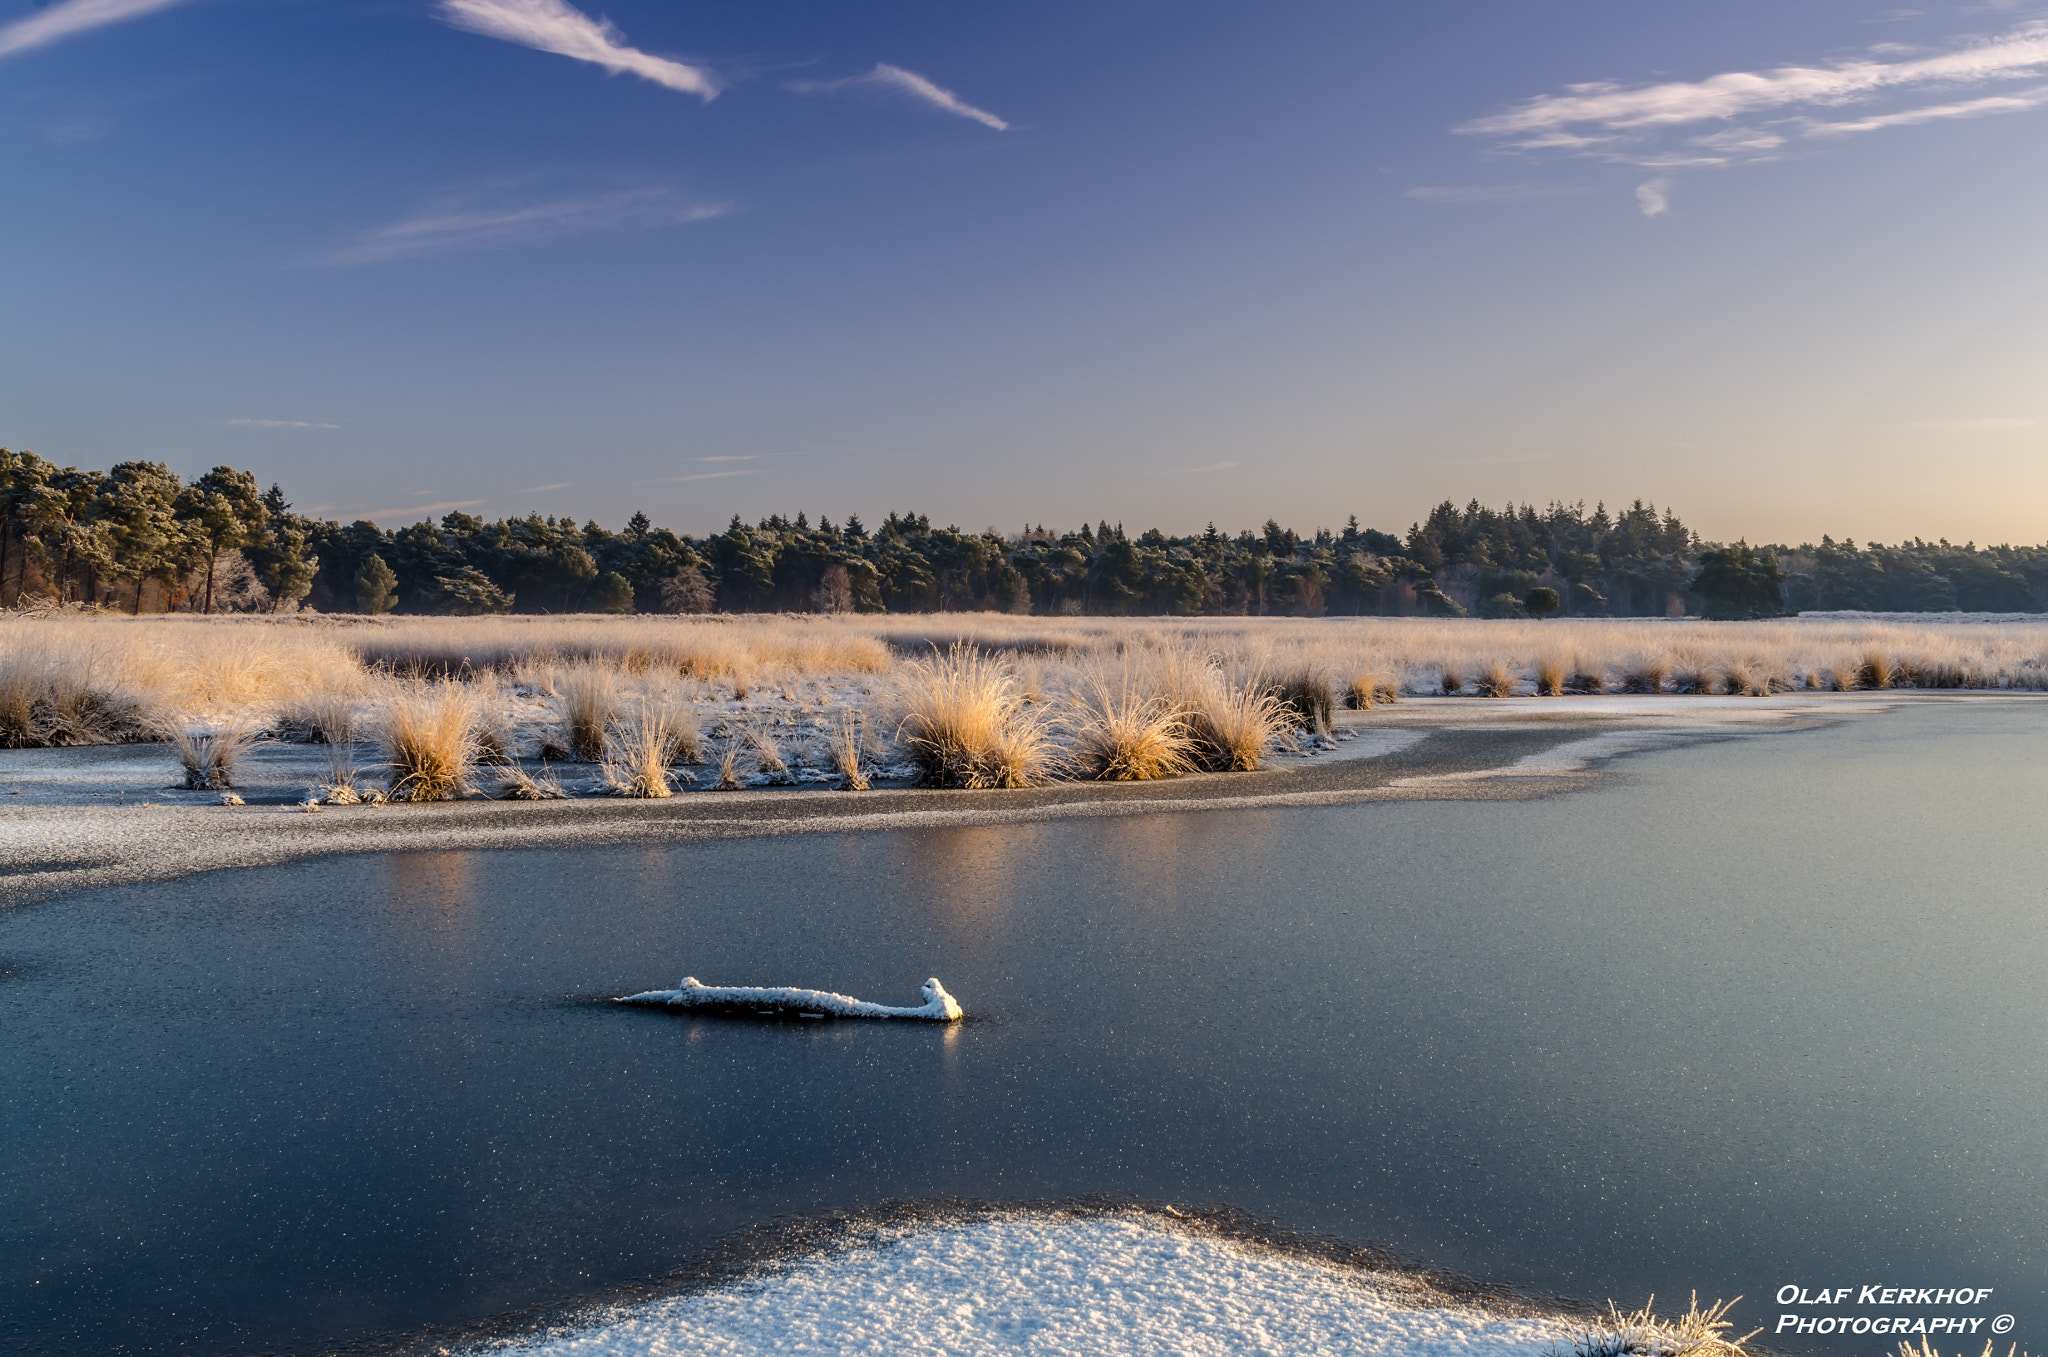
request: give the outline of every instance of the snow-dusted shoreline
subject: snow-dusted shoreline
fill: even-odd
[[[1383,1354],[1392,1357],[1534,1357],[1567,1344],[1585,1319],[1527,1304],[1488,1304],[1451,1293],[1414,1274],[1347,1263],[1224,1234],[1161,1213],[1131,1211],[1099,1213],[1016,1212],[867,1231],[850,1245],[769,1263],[735,1282],[670,1297],[597,1307],[535,1332],[473,1344],[467,1351],[522,1357],[654,1357],[723,1353],[978,1354]]]
[[[668,843],[714,838],[1032,823],[1056,820],[1432,799],[1518,799],[1586,786],[1617,755],[1696,740],[1781,732],[1920,702],[2006,703],[2048,700],[2038,695],[1847,694],[1773,698],[1593,697],[1552,700],[1420,699],[1340,717],[1339,739],[1305,748],[1262,773],[1202,774],[1148,783],[1065,783],[1019,791],[958,792],[881,787],[863,794],[799,787],[696,794],[651,802],[596,795],[533,803],[479,800],[423,805],[323,807],[315,815],[303,812],[307,769],[324,756],[319,746],[279,745],[255,751],[242,806],[222,806],[219,794],[168,787],[174,756],[155,745],[0,751],[0,907],[75,891],[342,854]]]

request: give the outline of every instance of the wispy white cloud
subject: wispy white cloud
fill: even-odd
[[[78,33],[139,17],[184,2],[180,0],[64,0],[57,4],[0,27],[0,58],[41,47]]]
[[[363,265],[433,254],[537,245],[565,236],[597,232],[642,230],[706,220],[730,213],[730,204],[692,204],[663,189],[641,189],[601,195],[520,202],[448,199],[415,215],[365,232],[314,262],[331,266]]]
[[[1174,470],[1173,474],[1199,474],[1222,471],[1237,468],[1243,465],[1238,461],[1220,461],[1208,465],[1178,468]]]
[[[771,453],[714,455],[691,458],[693,462],[704,464],[714,464],[773,460],[796,457],[804,457],[813,455],[812,450],[799,450]]]
[[[331,430],[340,428],[339,424],[320,422],[239,418],[224,420],[227,426],[269,429],[312,429]]]
[[[1636,187],[1635,196],[1642,214],[1647,217],[1654,217],[1664,214],[1669,208],[1668,195],[1670,181],[1668,177],[1660,177],[1644,182]]]
[[[1909,427],[1927,431],[1957,433],[1979,433],[2002,432],[2034,427],[2038,421],[2030,418],[1998,417],[1983,417],[1970,419],[1927,421],[1916,421]]]
[[[1404,196],[1418,201],[1465,205],[1492,205],[1556,199],[1581,195],[1586,191],[1582,186],[1551,183],[1521,183],[1460,186],[1420,186],[1407,190]]]
[[[1922,123],[2030,110],[2048,104],[2048,91],[2038,90],[1907,109],[1887,109],[1856,119],[1821,120],[1811,112],[1940,89],[2041,77],[2048,72],[2048,21],[2034,20],[1994,37],[1967,40],[1933,53],[1881,43],[1855,58],[1830,63],[1725,72],[1702,80],[1639,84],[1606,81],[1571,85],[1561,93],[1537,96],[1499,113],[1472,120],[1455,130],[1512,151],[1561,153],[1659,169],[1723,166],[1776,158],[1798,139],[1822,139]],[[1705,122],[1725,124],[1713,131],[1689,132]]]
[[[662,478],[648,483],[661,484],[671,484],[764,474],[770,469],[764,468],[741,469],[707,472]]]
[[[1459,130],[1482,135],[1516,137],[1582,127],[1623,130],[1723,119],[1800,105],[1835,105],[1890,89],[2032,76],[2048,65],[2048,23],[2032,23],[1999,38],[1970,44],[1954,52],[1898,62],[1855,60],[1828,66],[1788,66],[1760,72],[1729,72],[1696,82],[1678,82],[1630,87],[1607,81],[1575,85],[1566,94],[1538,96],[1509,111],[1470,122]]]
[[[561,0],[439,0],[438,16],[451,26],[600,66],[614,74],[632,74],[679,92],[696,95],[708,102],[720,92],[722,82],[705,66],[654,56],[626,44],[621,33],[607,20],[595,19]]]
[[[517,489],[511,493],[522,494],[538,493],[570,488],[578,483],[553,483]]]
[[[787,88],[800,93],[834,93],[849,89],[869,88],[905,95],[943,112],[972,120],[999,131],[1009,130],[1010,123],[992,113],[969,104],[920,74],[886,63],[878,63],[870,72],[831,81],[797,81],[788,83]]]
[[[2028,111],[2048,104],[2048,87],[2038,87],[2015,95],[1991,96],[1978,99],[1926,106],[1858,119],[1831,122],[1811,121],[1805,124],[1804,135],[1811,137],[1844,136],[1901,126],[1909,126],[1950,119],[1971,118],[2014,112]]]

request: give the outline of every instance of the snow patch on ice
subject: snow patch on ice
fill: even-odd
[[[1572,1332],[1562,1319],[1507,1317],[1455,1306],[1432,1306],[1401,1297],[1399,1277],[1350,1270],[1128,1216],[1077,1219],[1021,1217],[932,1229],[805,1260],[753,1281],[709,1292],[609,1309],[566,1331],[494,1345],[492,1351],[528,1357],[656,1357],[774,1352],[848,1354],[944,1353],[961,1357],[1022,1352],[1117,1357],[1122,1354],[1360,1354],[1369,1357],[1536,1357]]]
[[[1297,741],[1297,747],[1292,753],[1296,757],[1341,761],[1364,760],[1390,756],[1411,747],[1427,737],[1429,731],[1417,729],[1392,729],[1380,727],[1340,727],[1326,737],[1312,737]],[[1286,757],[1290,751],[1278,750],[1277,754]]]
[[[890,1007],[831,992],[788,987],[706,987],[692,977],[685,977],[677,989],[645,992],[617,999],[619,1003],[674,1008],[743,1009],[766,1013],[820,1013],[843,1017],[896,1018],[951,1022],[964,1017],[964,1011],[936,977],[926,980],[920,990],[925,1003],[915,1007]]]
[[[1712,727],[1691,729],[1610,731],[1563,743],[1522,757],[1507,765],[1464,772],[1425,775],[1394,780],[1391,786],[1400,787],[1518,777],[1536,778],[1566,776],[1588,772],[1596,762],[1629,753],[1662,748],[1721,733]]]

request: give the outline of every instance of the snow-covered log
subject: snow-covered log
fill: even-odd
[[[760,1014],[787,1013],[842,1017],[895,1018],[948,1022],[963,1018],[963,1009],[936,978],[927,979],[920,990],[925,1002],[919,1007],[889,1007],[830,992],[788,987],[713,987],[702,985],[694,977],[685,977],[677,989],[645,992],[617,999],[619,1003],[676,1008],[698,1008]]]

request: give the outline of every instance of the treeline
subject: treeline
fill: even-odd
[[[1014,534],[934,526],[924,514],[891,514],[879,524],[776,515],[697,539],[655,526],[638,512],[620,530],[538,514],[492,521],[459,512],[394,530],[297,514],[277,484],[264,491],[251,473],[221,466],[185,484],[162,463],[126,461],[104,472],[57,466],[31,453],[0,449],[0,603],[85,602],[134,612],[294,611],[389,613],[816,611],[913,612],[989,610],[1057,615],[1389,615],[1768,616],[1804,609],[2041,611],[2048,607],[2048,548],[1834,542],[1790,548],[1703,543],[1674,513],[1640,501],[1612,514],[1602,505],[1440,506],[1400,535],[1348,523],[1302,535],[1269,519],[1261,529],[1174,536],[1101,522],[1065,532],[1030,526]]]

